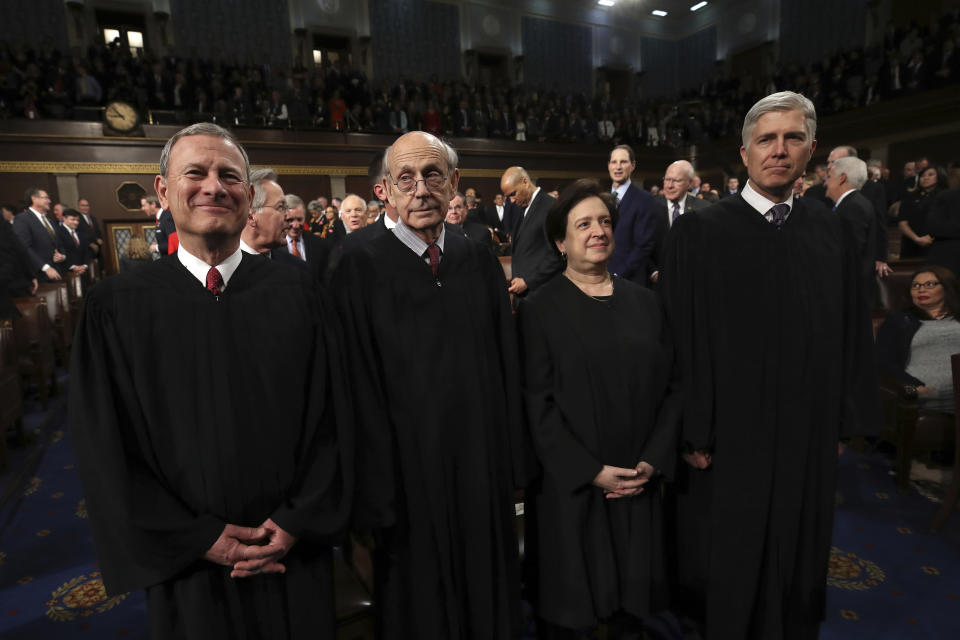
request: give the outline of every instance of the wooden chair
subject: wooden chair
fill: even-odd
[[[67,296],[69,304],[71,325],[70,325],[71,347],[72,345],[72,338],[76,331],[76,328],[79,323],[81,313],[85,294],[88,289],[86,274],[80,275],[71,273],[64,276],[67,286]]]
[[[884,429],[880,436],[896,447],[895,470],[900,491],[907,490],[912,459],[919,453],[929,453],[935,451],[948,451],[952,445],[951,440],[954,429],[954,418],[946,413],[920,408],[916,398],[907,395],[904,385],[895,380],[883,379],[880,382],[880,394],[884,420]]]
[[[940,529],[954,510],[960,498],[960,354],[953,354],[951,358],[952,374],[955,406],[954,421],[954,455],[951,484],[946,491],[940,508],[935,515],[932,522],[932,529],[936,531]]]
[[[56,282],[40,284],[36,295],[45,299],[47,306],[47,310],[54,335],[54,342],[57,358],[62,366],[66,367],[69,363],[69,355],[72,344],[74,324],[71,310],[68,280],[64,279]],[[72,277],[69,275],[64,278]]]
[[[508,256],[499,256],[498,259],[505,276],[505,277],[508,282],[512,280],[512,257]]]
[[[3,320],[0,324],[0,472],[4,471],[7,466],[6,432],[11,427],[16,427],[18,435],[22,440],[23,434],[22,416],[23,412],[23,398],[18,359],[17,347],[12,320]]]
[[[22,317],[15,320],[13,324],[17,347],[19,370],[23,378],[34,383],[41,402],[45,403],[49,393],[56,393],[56,382],[54,376],[55,362],[53,329],[51,325],[45,299],[41,297],[29,297],[27,298],[15,298],[14,301]]]

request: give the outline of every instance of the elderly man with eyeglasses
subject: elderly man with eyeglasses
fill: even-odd
[[[251,171],[251,182],[254,189],[254,193],[246,223],[240,238],[240,249],[246,253],[257,255],[270,255],[270,251],[284,244],[286,232],[289,226],[287,219],[288,208],[283,191],[277,181],[277,174],[271,169],[265,168]]]
[[[399,138],[386,152],[382,187],[399,216],[396,227],[346,249],[332,282],[349,346],[349,379],[364,381],[351,387],[355,397],[358,474],[354,519],[358,531],[373,534],[376,608],[380,638],[457,639],[518,637],[519,575],[512,494],[517,479],[522,478],[523,431],[521,421],[516,341],[502,269],[484,246],[448,230],[443,221],[459,180],[456,152],[433,135],[414,131]]]

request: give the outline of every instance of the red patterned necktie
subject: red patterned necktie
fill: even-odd
[[[429,261],[429,265],[433,275],[436,279],[438,273],[440,257],[440,248],[434,243],[428,244],[427,250]]]
[[[217,268],[211,267],[207,273],[206,282],[206,287],[214,296],[218,296],[221,294],[224,284],[223,279]]]

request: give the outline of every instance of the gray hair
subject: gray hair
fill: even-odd
[[[421,131],[415,133],[420,133],[430,141],[440,145],[443,149],[445,153],[450,172],[458,168],[458,155],[453,146],[441,139],[427,132]],[[391,176],[389,169],[389,161],[393,146],[391,144],[384,153],[381,170],[381,177]]]
[[[368,201],[367,202],[367,207],[368,209],[373,206],[377,207],[379,209],[381,204],[379,200],[370,200]]]
[[[344,207],[346,203],[349,199],[354,198],[359,199],[366,209],[366,201],[358,195],[351,193],[345,195],[341,201],[339,212],[342,215]]]
[[[687,176],[688,180],[692,181],[696,177],[696,173],[694,168],[692,164],[688,161],[684,160],[677,160],[670,164],[667,169],[669,170],[670,167],[675,165],[683,167]]]
[[[261,184],[266,181],[277,181],[277,174],[272,168],[260,168],[249,173],[249,180],[254,188],[254,195],[250,207],[254,213],[259,213],[266,206],[266,192]]]
[[[835,147],[833,151],[842,151],[846,154],[840,157],[851,157],[858,158],[858,153],[856,148],[852,146],[848,145],[840,145],[842,146]]]
[[[247,181],[251,181],[251,175],[249,159],[245,150],[232,133],[216,124],[204,122],[194,124],[182,129],[173,135],[166,143],[161,153],[160,162],[160,174],[166,179],[169,161],[173,147],[178,140],[185,137],[201,135],[223,138],[236,146],[243,157],[245,174]]]
[[[848,156],[839,158],[833,162],[833,171],[835,175],[846,174],[848,184],[854,189],[860,190],[867,181],[867,170],[866,163],[861,159],[851,156]]]
[[[789,91],[783,91],[766,96],[753,105],[745,117],[742,132],[742,143],[744,148],[748,148],[752,132],[759,118],[768,113],[775,111],[799,111],[803,113],[808,146],[815,140],[817,122],[817,118],[814,105],[809,99],[799,94]]]
[[[323,204],[318,200],[312,200],[307,206],[307,210],[311,212],[323,212],[324,208]]]
[[[294,194],[285,194],[285,201],[288,208],[293,209],[304,205],[303,199]]]

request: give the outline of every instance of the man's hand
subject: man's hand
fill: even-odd
[[[918,396],[923,396],[931,393],[932,392],[936,391],[937,388],[935,387],[921,385],[916,387],[916,391]]]
[[[264,527],[252,528],[226,524],[219,537],[203,557],[213,563],[225,566],[233,566],[236,562],[241,561],[244,557],[243,553],[248,549],[257,548],[250,545],[267,541],[268,533]]]
[[[922,236],[918,236],[915,242],[921,246],[929,246],[934,242],[934,238],[928,234]]]
[[[875,267],[876,273],[878,277],[883,278],[893,273],[893,269],[884,261],[875,261]]]
[[[57,281],[62,279],[58,271],[52,267],[48,267],[43,270],[47,277],[51,280]]]
[[[70,270],[77,274],[81,275],[86,272],[88,266],[84,265],[74,265],[70,267]]]
[[[96,242],[90,242],[89,246],[93,252],[95,254],[99,253],[100,247],[100,245]]]
[[[158,253],[158,244],[155,242],[149,245],[148,249],[150,253]]]
[[[53,256],[53,261],[56,263],[62,262],[66,260],[66,256],[58,251],[59,250],[55,250]]]
[[[39,283],[37,279],[35,278],[31,280],[30,291],[30,296],[35,295],[38,290]]]
[[[691,467],[702,470],[707,469],[712,463],[712,455],[704,451],[695,451],[691,453],[685,453],[681,456]]]
[[[296,538],[279,527],[275,522],[268,518],[259,529],[266,530],[268,537],[268,544],[264,546],[254,546],[246,547],[241,551],[242,559],[235,563],[230,577],[237,578],[247,577],[263,573],[285,573],[285,566],[279,562],[290,550],[296,542]]]
[[[527,290],[527,286],[523,278],[516,277],[511,280],[508,290],[511,293],[519,295],[523,293]]]
[[[635,468],[623,468],[605,465],[593,480],[593,484],[603,489],[606,497],[611,499],[636,495],[642,491],[642,486],[649,481],[649,477],[643,475]]]

